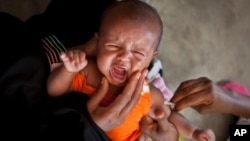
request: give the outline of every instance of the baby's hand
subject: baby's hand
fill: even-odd
[[[194,132],[192,137],[193,141],[215,141],[215,137],[214,132],[210,129],[203,129],[197,128]]]
[[[69,50],[71,51],[61,53],[61,55],[60,56],[63,63],[67,71],[72,72],[78,72],[84,68],[87,64],[87,61],[85,52],[78,50]]]

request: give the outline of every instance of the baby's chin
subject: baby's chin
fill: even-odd
[[[123,87],[128,83],[128,79],[126,79],[123,81],[118,81],[111,78],[113,77],[106,77],[110,85],[114,86],[115,87]]]
[[[115,77],[111,75],[109,77],[109,83],[114,86],[118,87],[122,87],[126,85],[127,82],[128,84],[128,79],[126,75],[125,77],[121,79],[122,78]]]
[[[127,81],[125,81],[121,83],[116,82],[112,81],[113,82],[109,82],[110,84],[116,87],[124,87],[126,85]]]

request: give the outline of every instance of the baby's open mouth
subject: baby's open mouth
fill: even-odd
[[[124,83],[126,80],[127,76],[127,72],[126,68],[119,66],[115,66],[111,69],[110,73],[113,80],[117,83]]]

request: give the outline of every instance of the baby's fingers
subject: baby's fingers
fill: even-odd
[[[63,51],[60,55],[60,59],[61,57],[62,62],[66,62],[70,60],[69,59],[68,55],[64,52]]]

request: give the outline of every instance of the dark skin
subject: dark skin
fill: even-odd
[[[250,97],[242,95],[232,91],[222,89],[221,87],[209,79],[205,77],[201,77],[201,78],[194,79],[186,81],[181,83],[177,89],[171,101],[175,103],[175,109],[176,111],[180,111],[188,107],[192,107],[200,113],[204,113],[208,114],[213,113],[221,113],[232,114],[237,116],[241,116],[246,118],[250,118]]]
[[[107,131],[121,124],[137,102],[141,91],[142,84],[146,75],[146,73],[144,69],[140,74],[140,78],[137,77],[139,72],[134,73],[127,84],[124,89],[118,96],[114,102],[112,103],[107,107],[100,107],[99,104],[102,99],[106,93],[110,86],[106,78],[102,79],[102,84],[98,90],[94,95],[89,101],[87,105],[88,105],[88,109],[90,114],[92,118],[99,127],[105,131]],[[84,45],[78,46],[79,47],[74,47],[74,49],[79,49],[85,51],[87,57],[95,57],[96,55],[96,42],[95,38],[92,38],[91,40]],[[159,126],[161,128],[165,128],[161,126],[166,126],[166,124],[161,124],[161,125],[157,122],[156,121],[155,126]],[[163,130],[165,131],[160,131],[164,134],[169,131],[167,130]],[[158,130],[152,132],[156,135],[158,131]],[[154,32],[156,32],[155,28],[155,26],[153,26]],[[167,119],[162,119],[162,121],[166,120],[167,122]],[[153,45],[156,46],[156,43]],[[157,32],[159,32],[158,28]]]
[[[179,134],[183,136],[184,137],[191,139],[195,141],[214,141],[215,137],[213,131],[210,129],[203,129],[198,127],[189,121],[183,116],[180,114],[176,112],[171,110],[170,107],[164,104],[164,99],[160,91],[156,89],[152,84],[150,88],[151,95],[151,99],[152,103],[153,103],[149,112],[148,115],[143,117],[140,123],[140,128],[143,132],[144,137],[148,136],[155,141],[168,140],[177,140]]]
[[[143,117],[140,123],[140,127],[143,132],[143,134],[139,140],[140,141],[167,141],[165,140],[172,141],[178,141],[179,134],[175,126],[169,122],[167,114],[163,114],[161,113],[166,113],[164,107],[161,109],[157,109],[153,112],[155,113],[154,116],[150,116],[148,115]]]
[[[171,111],[169,107],[164,104],[164,99],[161,92],[155,86],[151,84],[150,86],[151,98],[151,103],[153,103],[151,106],[149,113],[141,119],[140,124],[140,128],[142,131],[142,135],[139,140],[140,141],[166,141],[164,140],[173,141],[177,141],[179,136],[178,130],[176,128],[172,123],[170,123],[169,117],[171,113]]]
[[[104,77],[101,85],[94,95],[88,102],[88,110],[93,120],[103,131],[107,131],[121,124],[126,117],[127,114],[132,110],[133,106],[137,103],[138,99],[144,79],[147,74],[147,70],[143,70],[142,72],[138,72],[134,73],[125,87],[123,91],[119,95],[114,102],[107,107],[100,107],[99,104],[109,87],[108,82]],[[169,122],[167,118],[153,118],[148,116],[147,118],[152,120],[145,120],[141,124],[145,130],[147,130],[149,134],[143,136],[144,140],[151,140],[151,137],[156,141],[158,140],[158,138],[173,141],[177,141],[179,137],[173,136],[177,134],[177,130],[171,126],[171,127],[166,124],[161,124],[164,123]],[[94,57],[96,56],[95,52],[96,48],[96,38],[94,37],[85,44],[72,48],[73,49],[79,49],[85,51],[87,57]],[[150,127],[152,125],[157,128],[165,130],[156,130]],[[140,78],[137,78],[136,75],[140,75]]]
[[[137,72],[132,75],[128,83],[125,87],[123,91],[117,97],[114,102],[112,102],[109,106],[105,107],[103,107],[99,106],[99,104],[105,95],[108,90],[109,84],[108,86],[108,82],[105,77],[103,78],[101,87],[98,90],[88,102],[87,104],[88,108],[88,110],[92,118],[99,127],[104,131],[108,131],[113,128],[121,124],[125,119],[128,114],[133,108],[137,102],[138,102],[143,83],[144,80],[147,73],[147,70],[145,70],[140,73],[141,72]]]
[[[115,100],[115,101],[105,108],[98,105],[106,93],[108,89],[108,81],[104,78],[103,78],[101,87],[98,90],[88,102],[87,104],[89,112],[93,120],[103,131],[108,131],[113,128],[121,124],[125,119],[128,114],[132,109],[138,101],[141,91],[144,80],[147,74],[147,70],[143,70],[141,73],[139,72],[134,73],[127,84],[124,89],[121,93]],[[168,122],[167,115],[161,114],[164,113],[163,109],[159,109],[162,111],[155,110],[155,116],[144,116],[140,125],[142,129],[145,133],[138,140],[148,141],[153,139],[155,141],[167,140],[172,141],[178,141],[178,133],[175,127]],[[162,113],[158,115],[157,113]]]

